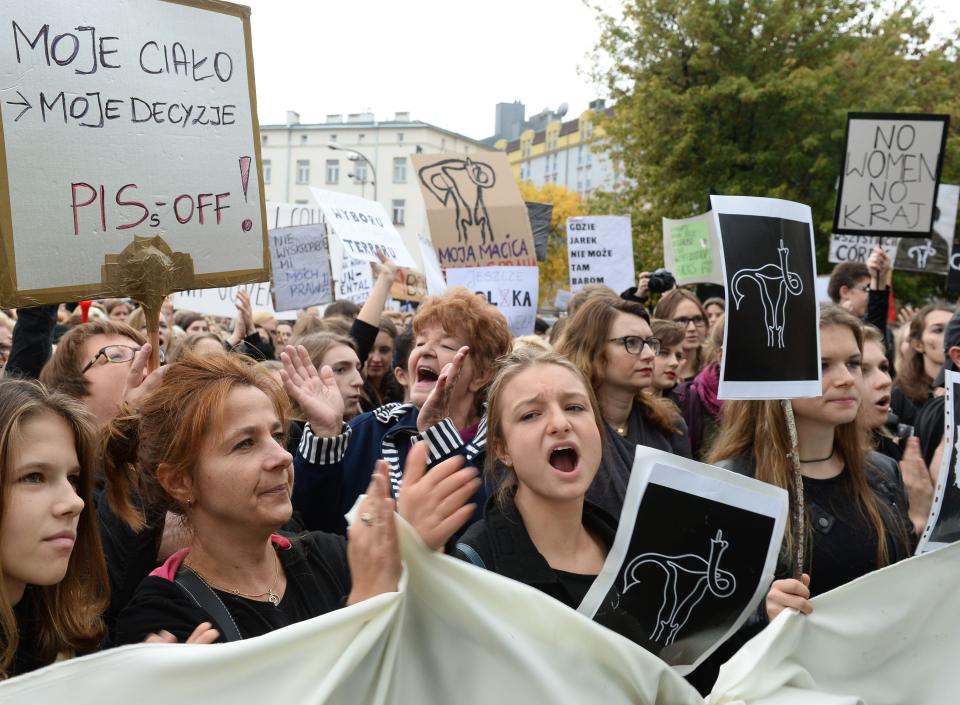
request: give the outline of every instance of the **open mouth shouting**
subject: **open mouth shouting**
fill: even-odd
[[[566,445],[558,445],[551,450],[549,456],[549,463],[554,469],[563,474],[568,475],[574,473],[579,467],[579,461],[580,455],[578,450],[575,445],[570,444]]]
[[[433,386],[437,381],[439,377],[439,372],[425,365],[421,365],[416,368],[416,381],[417,385],[426,385]]]

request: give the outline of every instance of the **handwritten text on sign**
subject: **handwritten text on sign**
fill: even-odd
[[[370,296],[373,289],[373,277],[370,262],[363,260],[358,260],[344,255],[340,272],[340,279],[337,283],[336,298],[349,300],[361,306]]]
[[[928,235],[932,227],[937,186],[940,177],[941,157],[949,116],[850,113],[848,117],[846,150],[835,216],[835,231],[844,234],[863,234],[880,232],[910,236]]]
[[[331,278],[326,227],[321,224],[273,230],[269,232],[272,272],[274,304],[277,309],[297,309],[330,302],[332,298]]]
[[[634,285],[634,272],[631,223],[630,216],[587,216],[568,218],[566,227],[569,265],[569,278],[571,291],[577,291],[589,284],[604,284],[619,292]]]
[[[135,236],[162,236],[173,251],[190,254],[197,275],[266,269],[251,103],[244,24],[241,17],[175,3],[135,0],[120,3],[97,0],[11,0],[0,5],[0,93],[18,290],[100,285],[104,256],[121,252]]]
[[[527,267],[508,267],[488,267],[454,268],[446,270],[447,282],[448,286],[463,286],[485,297],[492,305],[497,306],[506,318],[512,334],[516,336],[533,334],[538,296],[538,270],[537,266]]]
[[[253,312],[264,311],[270,312],[279,320],[295,321],[298,314],[297,310],[283,311],[275,311],[272,302],[272,290],[269,282],[263,282],[236,286],[182,291],[173,295],[173,304],[175,308],[193,311],[204,314],[232,318],[237,316],[236,297],[240,290],[244,290],[250,298]]]

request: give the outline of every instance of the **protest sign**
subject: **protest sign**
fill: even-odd
[[[463,286],[485,297],[490,304],[497,306],[506,318],[511,332],[515,336],[533,334],[538,298],[538,270],[537,266],[525,267],[516,267],[486,267],[454,268],[446,270],[447,283],[450,287]]]
[[[572,292],[568,290],[559,289],[556,294],[554,304],[555,309],[565,311],[568,307]]]
[[[811,210],[808,206],[778,199],[743,197],[711,196],[712,209],[721,243],[721,262],[726,291],[724,343],[719,394],[720,399],[785,399],[821,396],[821,372],[818,310],[815,292],[816,274]]]
[[[438,261],[436,253],[430,240],[421,234],[418,237],[418,244],[424,267],[428,293],[432,296],[442,294],[446,289],[446,282]]]
[[[960,475],[958,475],[958,460],[960,460],[960,435],[957,431],[957,425],[960,420],[960,373],[944,370],[944,385],[946,390],[944,439],[943,453],[930,514],[924,531],[920,538],[917,549],[918,554],[931,551],[960,540]]]
[[[682,675],[690,672],[740,627],[764,597],[773,577],[788,512],[788,495],[782,488],[641,445],[637,449],[616,536],[600,573],[577,610],[603,624],[616,624],[618,633],[632,632],[631,638],[673,666]],[[675,517],[696,517],[696,521],[676,525]],[[671,531],[663,531],[664,526],[676,527]]]
[[[711,213],[707,212],[700,215],[684,219],[662,219],[663,237],[664,267],[673,274],[679,285],[702,283],[723,284],[719,240],[716,235],[714,219]]]
[[[499,152],[485,152],[468,155],[445,154],[433,155],[413,154],[411,159],[417,174],[426,207],[431,237],[442,268],[515,265],[536,266],[535,250],[528,211],[519,191],[506,155]]]
[[[5,262],[0,271],[0,302],[4,307],[127,294],[154,303],[172,290],[260,281],[268,277],[268,253],[260,176],[260,152],[248,7],[204,0],[130,1],[79,0],[68,3],[33,0],[14,0],[0,4],[0,24],[8,29],[0,43],[0,226]]]
[[[234,318],[238,314],[235,304],[237,293],[243,289],[250,297],[252,311],[269,311],[279,320],[296,320],[298,312],[294,310],[276,311],[273,305],[272,289],[269,282],[205,289],[188,290],[175,293],[172,298],[173,306],[177,309],[184,309],[207,315]]]
[[[631,221],[630,216],[584,216],[567,218],[566,228],[570,290],[575,293],[588,284],[604,284],[618,292],[635,286]]]
[[[267,225],[269,229],[319,224],[325,221],[320,207],[302,204],[266,201]]]
[[[274,306],[279,309],[299,309],[332,301],[332,287],[326,227],[322,224],[281,228],[269,231],[270,248],[272,267],[272,282]]]
[[[395,281],[390,290],[389,297],[399,301],[406,301],[421,302],[428,295],[427,286],[427,281],[425,275],[413,270],[403,268],[399,268],[399,273],[403,281]]]
[[[879,113],[848,113],[845,143],[834,218],[834,232],[840,234],[883,234],[918,237],[929,235],[933,225],[937,188],[940,178],[949,119],[948,115]]]
[[[378,263],[377,253],[381,252],[399,266],[414,268],[416,264],[398,232],[380,203],[350,195],[311,187],[312,194],[323,213],[327,224],[342,245],[344,256]]]
[[[354,259],[344,254],[340,271],[340,278],[336,283],[335,298],[349,300],[361,305],[367,300],[372,292],[374,281],[370,261]]]
[[[537,261],[545,261],[547,258],[547,248],[550,231],[553,208],[553,204],[526,202],[527,209],[533,237],[536,257]]]

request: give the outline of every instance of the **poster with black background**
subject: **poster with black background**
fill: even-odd
[[[960,540],[960,475],[958,475],[958,460],[960,460],[960,435],[957,431],[957,424],[960,419],[960,372],[944,371],[946,392],[945,413],[944,449],[931,511],[927,524],[918,544],[917,554],[928,552]]]
[[[787,493],[780,488],[713,467],[639,445],[615,541],[601,572],[579,607],[580,612],[632,639],[683,673],[689,673],[740,627],[764,597],[771,581],[787,515]]]
[[[726,283],[726,306],[723,356],[718,397],[722,399],[782,399],[819,396],[821,392],[818,308],[814,286],[816,275],[811,211],[809,206],[777,199],[711,196],[712,208],[721,242],[723,278]]]

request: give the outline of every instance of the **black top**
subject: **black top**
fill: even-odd
[[[14,614],[19,634],[19,643],[13,663],[8,675],[13,677],[36,669],[49,664],[41,663],[36,651],[39,638],[39,625],[34,612],[29,606],[34,601],[27,599],[27,592],[14,608]],[[27,586],[27,591],[39,589],[32,586]]]
[[[342,607],[351,589],[351,582],[344,537],[314,531],[291,538],[287,547],[273,542],[287,578],[286,590],[278,605],[240,597],[228,592],[215,589],[216,594],[223,602],[244,638],[258,636],[288,625],[318,616]],[[168,578],[185,556],[179,551],[165,565],[143,580],[133,598],[120,615],[117,626],[117,644],[141,643],[147,636],[165,629],[183,642],[201,622],[215,621],[190,598],[184,590]]]
[[[583,600],[597,576],[593,575],[573,573],[554,569],[560,583],[578,606]]]

